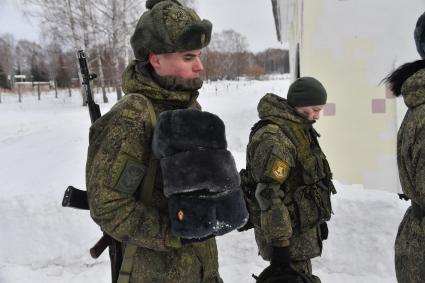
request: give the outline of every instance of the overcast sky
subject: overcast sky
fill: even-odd
[[[10,33],[14,35],[15,39],[27,39],[39,42],[39,37],[40,31],[38,27],[38,22],[35,20],[31,20],[24,18],[20,12],[17,7],[16,1],[12,0],[0,0],[0,33]]]
[[[276,32],[272,10],[271,0],[197,0],[198,11],[201,17],[210,20],[213,24],[213,32],[219,32],[225,29],[233,29],[247,37],[249,44],[249,49],[255,52],[262,51],[270,47],[276,47],[281,48],[282,46],[277,40]]]
[[[232,29],[247,37],[249,45],[249,50],[256,52],[262,51],[270,47],[275,47],[279,48],[283,46],[277,40],[271,4],[271,0],[197,0],[197,4],[198,12],[202,18],[210,20],[213,24],[213,32],[219,32],[226,29]],[[37,20],[24,18],[21,14],[17,7],[16,0],[0,0],[0,33],[12,33],[16,39],[27,39],[39,42],[40,35]]]

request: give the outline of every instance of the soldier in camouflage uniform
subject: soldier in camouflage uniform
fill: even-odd
[[[395,266],[398,283],[418,283],[425,282],[425,60],[419,60],[411,63],[404,64],[387,77],[386,81],[394,95],[398,96],[402,95],[405,103],[408,108],[398,133],[397,142],[397,155],[399,175],[402,188],[404,195],[411,200],[411,207],[408,208],[400,225],[395,243]],[[425,59],[425,13],[419,18],[415,32],[415,37],[418,53]]]
[[[199,75],[203,68],[200,58],[201,49],[209,44],[212,26],[209,21],[203,20],[191,9],[183,6],[175,0],[148,0],[146,6],[148,10],[141,17],[130,41],[136,58],[126,69],[123,75],[123,89],[126,94],[109,112],[94,123],[90,130],[90,142],[86,167],[86,182],[91,216],[104,232],[123,243],[123,247],[133,245],[137,249],[133,257],[129,282],[136,283],[179,283],[222,282],[218,272],[218,263],[216,242],[214,238],[196,241],[184,241],[174,236],[170,230],[167,201],[163,193],[161,172],[158,167],[150,203],[139,197],[143,182],[146,177],[151,156],[151,145],[153,130],[149,108],[150,102],[157,116],[162,111],[189,108],[201,109],[197,99],[199,89],[202,85]]]
[[[328,232],[326,222],[330,219],[331,211],[330,194],[335,191],[331,180],[332,176],[327,160],[318,143],[319,134],[314,130],[313,126],[326,102],[327,94],[321,83],[312,77],[304,77],[295,81],[290,87],[288,93],[288,100],[273,94],[267,94],[259,101],[258,108],[260,120],[252,129],[247,150],[247,171],[241,173],[243,182],[248,185],[249,191],[247,199],[250,213],[250,220],[255,229],[255,236],[260,255],[272,263],[260,275],[256,282],[320,282],[319,278],[312,275],[311,258],[322,255],[322,240],[326,239]]]

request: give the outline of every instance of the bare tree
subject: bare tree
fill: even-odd
[[[14,37],[10,34],[5,34],[0,37],[0,65],[2,68],[4,75],[8,78],[12,78],[12,77],[14,73],[14,67],[16,55],[15,50],[15,42]],[[9,87],[13,87],[10,84]]]
[[[102,32],[107,40],[107,45],[109,46],[113,64],[113,83],[117,93],[117,97],[118,101],[122,97],[121,84],[120,80],[123,69],[119,67],[128,63],[130,57],[129,54],[129,45],[130,31],[134,30],[137,21],[140,16],[144,6],[144,1],[130,0],[125,0],[121,1],[115,0],[109,0],[105,1],[101,0],[93,0],[92,3],[95,10],[99,15],[100,19],[97,29]],[[124,64],[120,64],[120,59],[124,60]]]
[[[103,64],[101,54],[101,46],[97,39],[98,38],[97,33],[98,32],[93,32],[93,39],[95,54],[96,54],[95,59],[97,63],[98,67],[98,71],[100,83],[102,91],[102,94],[103,102],[106,103],[108,102],[108,98],[106,94],[105,75],[104,77]],[[99,27],[98,18],[94,16],[94,12],[91,8],[89,12],[90,25],[93,27]]]
[[[26,16],[31,17],[36,17],[40,19],[42,29],[52,41],[59,42],[65,47],[69,46],[74,49],[75,52],[80,49],[88,49],[89,45],[89,30],[87,14],[87,0],[67,0],[63,1],[51,0],[20,0],[22,5],[21,6]],[[84,91],[81,88],[81,93],[84,107],[86,104],[86,100]],[[78,75],[80,82],[82,81],[80,72]]]
[[[246,37],[237,32],[233,30],[225,30],[219,33],[214,33],[209,48],[211,51],[221,53],[223,62],[222,65],[224,76],[224,78],[229,79],[233,79],[237,78],[241,75],[244,61],[243,59],[248,48],[248,42]]]

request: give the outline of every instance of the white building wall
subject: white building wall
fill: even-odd
[[[405,62],[419,59],[413,39],[413,30],[418,16],[425,11],[425,0],[292,0],[280,0],[281,18],[290,1],[294,7],[293,16],[280,20],[289,27],[290,60],[293,74],[295,63],[295,46],[300,43],[300,64],[301,76],[314,76],[323,83],[328,92],[327,114],[315,126],[323,136],[320,141],[323,148],[329,159],[336,179],[344,183],[360,183],[369,188],[391,191],[399,191],[398,173],[396,163],[396,133],[405,108],[399,99],[386,97],[384,86],[379,83],[391,70]]]

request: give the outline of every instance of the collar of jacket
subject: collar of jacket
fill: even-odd
[[[425,103],[425,69],[421,69],[407,79],[403,84],[401,90],[405,104],[410,109],[414,108],[420,105]]]
[[[310,126],[315,123],[315,121],[311,121],[303,117],[296,112],[295,109],[288,104],[286,99],[271,93],[268,93],[261,99],[257,107],[260,119],[265,119],[273,121],[279,124],[287,120],[300,124],[303,124],[307,126]]]
[[[176,80],[173,78],[163,78],[162,80],[158,80],[159,75],[153,75],[149,68],[149,65],[142,66],[134,61],[128,65],[123,74],[122,83],[123,90],[125,94],[134,93],[140,93],[151,99],[156,103],[180,107],[187,107],[192,104],[197,98],[199,94],[197,90],[201,85],[194,83],[189,80],[185,83],[184,80]]]

